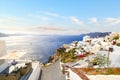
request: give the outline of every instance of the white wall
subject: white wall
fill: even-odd
[[[6,49],[5,41],[0,41],[0,57],[7,54]]]
[[[72,69],[69,69],[69,70],[70,76],[70,80],[82,80],[77,74],[70,70]]]
[[[33,62],[32,65],[33,70],[30,76],[27,80],[38,80],[41,72],[40,66],[39,62]]]

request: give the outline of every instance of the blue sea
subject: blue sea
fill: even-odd
[[[4,37],[0,37],[0,40],[4,40],[6,41],[6,45],[7,51],[8,53],[12,51],[25,51],[27,54],[22,57],[22,58],[26,59],[24,58],[32,58],[33,60],[36,59],[40,61],[41,62],[47,62],[50,56],[55,53],[55,50],[60,47],[64,44],[67,44],[72,42],[73,41],[80,41],[84,38],[83,37],[82,35],[75,35],[69,36],[71,35],[67,36],[69,35],[66,36],[60,35],[26,35],[22,36],[12,36]]]

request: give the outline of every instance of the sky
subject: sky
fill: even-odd
[[[120,0],[0,0],[0,32],[7,33],[17,33],[36,34],[61,34],[65,35],[78,34],[89,32],[120,32]]]

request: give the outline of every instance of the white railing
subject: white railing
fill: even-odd
[[[33,70],[29,78],[27,79],[30,80],[38,80],[39,79],[40,73],[41,71],[39,62],[36,62],[32,64]]]

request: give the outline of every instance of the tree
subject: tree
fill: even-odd
[[[106,56],[105,55],[97,54],[96,54],[92,62],[93,65],[98,65],[100,67],[105,67],[106,64],[110,63],[110,62]]]

